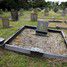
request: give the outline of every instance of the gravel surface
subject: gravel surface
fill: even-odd
[[[30,48],[35,49],[39,51],[46,52],[54,54],[65,55],[67,55],[67,51],[64,41],[62,37],[59,33],[56,33],[48,32],[48,35],[46,36],[40,36],[36,35],[36,34],[35,30],[29,29],[25,29],[22,33],[13,40],[10,44],[12,45],[16,45],[27,48],[32,49]]]

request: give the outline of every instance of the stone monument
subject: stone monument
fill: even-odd
[[[11,11],[11,16],[13,21],[18,21],[18,11],[13,9]]]
[[[48,16],[49,14],[49,10],[50,9],[46,8],[44,10],[44,16]]]
[[[9,28],[10,27],[9,24],[9,19],[5,17],[2,17],[2,23],[3,27]]]
[[[38,21],[38,25],[36,30],[36,34],[38,34],[43,35],[41,34],[45,35],[47,34],[47,32],[48,22],[44,22],[44,21],[45,20],[41,19],[39,20]]]
[[[37,21],[38,15],[37,16],[37,11],[34,9],[31,14],[31,21]]]

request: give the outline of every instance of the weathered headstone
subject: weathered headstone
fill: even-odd
[[[5,8],[5,12],[8,12],[7,8],[6,10]]]
[[[9,19],[7,18],[2,17],[2,23],[3,27],[9,28],[10,27],[9,24]]]
[[[65,10],[62,11],[62,16],[65,16]]]
[[[23,14],[23,9],[20,9],[19,12],[19,16],[22,16]]]
[[[46,8],[44,10],[44,15],[47,16],[49,15],[49,10],[50,9]]]
[[[13,9],[11,11],[11,16],[13,21],[17,21],[18,19],[18,11]]]
[[[4,13],[3,12],[1,8],[0,10],[0,14]]]
[[[34,9],[31,14],[31,21],[37,21],[38,16],[36,11]]]
[[[47,32],[48,22],[43,22],[45,21],[41,19],[39,20],[38,21],[38,25],[36,31],[37,35],[38,33],[43,34],[47,34]]]
[[[66,16],[67,14],[67,8],[65,8],[62,12],[62,16]]]

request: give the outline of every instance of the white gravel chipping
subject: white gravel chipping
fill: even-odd
[[[45,36],[40,36],[36,35],[36,34],[35,30],[29,29],[25,29],[24,31],[11,42],[12,46],[14,44],[19,46],[24,47],[31,49],[32,47],[35,48],[40,49],[40,52],[42,50],[44,52],[48,52],[49,53],[63,55],[67,55],[67,50],[63,39],[61,35],[61,34],[58,33],[48,32],[48,34],[45,38]]]

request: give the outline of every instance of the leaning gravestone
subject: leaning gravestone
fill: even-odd
[[[9,28],[10,27],[9,24],[9,19],[5,17],[2,17],[2,23],[3,27]]]
[[[31,21],[37,21],[38,15],[37,16],[37,11],[35,10],[33,10],[31,14]]]
[[[18,19],[18,11],[13,9],[11,11],[11,16],[13,21],[17,21]]]
[[[36,34],[41,34],[39,35],[43,34],[47,34],[47,32],[48,22],[43,22],[45,21],[41,19],[39,20],[38,21],[38,25],[36,30]]]

